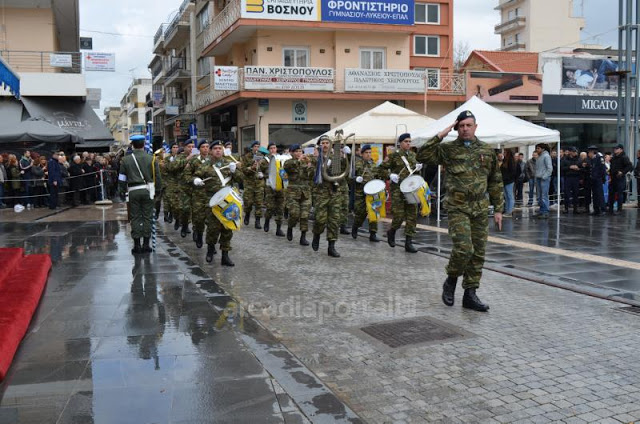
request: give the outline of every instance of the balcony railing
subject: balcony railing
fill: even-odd
[[[78,74],[82,72],[82,53],[78,52],[59,52],[29,51],[0,50],[0,56],[17,72],[63,73],[74,73]]]
[[[522,16],[519,16],[500,24],[495,26],[495,34],[499,34],[515,30],[524,27],[526,23],[526,18]]]
[[[179,25],[190,25],[190,16],[184,12],[190,4],[190,0],[185,0],[181,6],[178,12],[175,17],[172,21],[166,28],[164,34],[164,39],[169,40],[177,29]]]
[[[517,42],[519,43],[515,43],[505,46],[503,46],[501,50],[504,51],[513,51],[526,50],[526,45],[525,43]]]
[[[241,17],[241,0],[231,0],[221,12],[213,18],[211,23],[204,32],[204,48],[206,48],[210,45],[234,23]]]
[[[158,42],[162,39],[168,25],[169,24],[164,23],[160,25],[154,37],[154,46],[158,44]]]
[[[174,74],[180,70],[186,70],[186,61],[184,57],[171,57],[168,64],[169,66],[167,74],[169,77],[174,75]]]

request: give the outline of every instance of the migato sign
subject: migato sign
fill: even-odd
[[[581,106],[582,111],[618,111],[618,103],[617,99],[612,99],[608,100],[604,99],[582,99]]]

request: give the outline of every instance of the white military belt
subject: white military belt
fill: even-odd
[[[148,190],[149,188],[148,184],[144,184],[140,185],[132,186],[128,187],[128,192],[134,191],[137,190],[141,190],[143,189]]]

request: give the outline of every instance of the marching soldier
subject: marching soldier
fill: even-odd
[[[276,236],[283,237],[285,236],[281,229],[283,219],[284,205],[284,191],[279,191],[267,186],[266,189],[266,212],[264,228],[265,233],[269,231],[271,218],[275,216],[276,227],[277,225]],[[269,155],[263,161],[260,166],[260,170],[265,176],[269,176],[270,165],[271,161],[276,160],[277,148],[276,143],[270,143],[268,147]]]
[[[340,234],[346,235],[350,234],[346,227],[348,223],[349,207],[349,193],[350,191],[348,178],[343,179],[345,180],[340,181],[339,187],[340,211],[341,218],[340,219]],[[348,155],[350,155],[351,151],[350,147],[346,146],[343,149],[345,156],[348,161]]]
[[[309,188],[309,182],[313,180],[313,167],[309,158],[303,155],[302,148],[297,143],[289,148],[293,158],[285,161],[284,168],[288,175],[289,183],[286,194],[289,213],[288,223],[287,238],[289,241],[293,241],[293,229],[299,222],[301,234],[300,239],[300,245],[308,247],[309,243],[306,239],[306,234],[308,230],[308,221],[311,204],[311,196]]]
[[[132,136],[131,141],[133,149],[132,154],[124,157],[120,165],[119,178],[120,193],[123,197],[126,193],[128,197],[129,211],[131,219],[131,235],[134,241],[134,247],[131,254],[150,253],[153,249],[149,246],[154,215],[154,201],[155,191],[160,189],[162,185],[159,168],[153,161],[152,156],[144,152],[145,136]],[[141,237],[144,242],[141,244]]]
[[[370,145],[363,145],[361,148],[361,158],[356,159],[355,168],[355,191],[354,214],[354,222],[352,228],[351,234],[354,239],[357,239],[358,228],[362,226],[367,216],[366,196],[364,192],[364,186],[370,181],[377,178],[386,179],[386,173],[376,165],[371,158],[372,150]],[[377,222],[369,222],[369,231],[370,235],[369,240],[372,242],[378,242],[382,241],[377,236]]]
[[[228,183],[239,183],[242,179],[242,173],[237,171],[237,164],[224,156],[224,149],[221,141],[217,140],[210,143],[211,149],[211,162],[198,168],[194,173],[193,186],[205,187],[206,195],[210,198],[226,185],[224,179],[230,179]],[[231,241],[233,234],[231,230],[225,228],[222,224],[213,214],[209,208],[206,217],[207,222],[206,241],[208,247],[206,257],[208,263],[212,262],[216,244],[219,240],[222,253],[221,265],[225,266],[235,266],[229,257],[229,252],[231,249]]]
[[[181,236],[184,238],[190,233],[189,228],[189,224],[191,212],[191,196],[192,186],[184,183],[183,178],[188,161],[193,156],[192,151],[194,147],[193,141],[188,141],[184,147],[184,151],[178,155],[175,161],[171,162],[169,170],[176,178],[178,182],[178,213],[174,227],[176,230],[181,227]]]
[[[176,160],[179,147],[175,142],[171,147],[171,152],[169,156],[165,158],[161,167],[161,173],[163,181],[166,185],[164,197],[165,222],[172,223],[175,215],[177,218],[177,209],[178,201],[177,203],[178,191],[178,182],[175,175],[170,171],[172,163]]]
[[[264,179],[264,173],[260,171],[259,167],[261,154],[259,153],[260,141],[254,141],[251,147],[251,151],[247,153],[243,156],[241,161],[242,165],[242,170],[244,174],[244,191],[243,196],[244,222],[245,226],[249,225],[251,210],[255,205],[255,223],[254,227],[257,229],[262,229],[260,222],[262,216],[262,212],[264,201],[265,184]]]
[[[210,197],[203,186],[194,186],[192,189],[191,204],[194,238],[197,248],[201,248],[203,244],[203,238],[209,201]],[[185,169],[184,181],[191,184],[198,169],[203,166],[207,166],[210,164],[209,151],[209,144],[205,141],[199,145],[200,154],[191,158],[188,162],[188,166]]]
[[[497,226],[501,228],[504,203],[502,178],[496,155],[492,148],[475,137],[477,126],[475,117],[471,111],[464,111],[457,118],[455,123],[441,132],[418,150],[418,161],[444,165],[446,174],[447,207],[449,223],[448,230],[454,246],[446,270],[448,276],[443,285],[442,300],[448,306],[454,306],[454,295],[458,277],[463,275],[463,307],[482,312],[489,311],[489,306],[482,303],[476,294],[481,279],[488,233],[487,211],[490,203],[494,205],[494,219]],[[458,139],[449,143],[441,143],[453,128],[458,131]],[[489,200],[485,197],[488,192]]]
[[[314,180],[315,184],[313,190],[315,198],[315,218],[313,230],[314,235],[312,243],[312,247],[315,252],[319,249],[320,236],[327,228],[328,255],[332,257],[341,257],[335,248],[335,243],[338,238],[339,228],[341,218],[340,211],[341,200],[339,196],[339,182],[322,181],[320,172],[320,157],[314,157],[312,162],[316,171]],[[326,158],[331,155],[331,146],[330,139],[326,136],[322,136],[319,141],[322,157]],[[347,163],[346,159],[342,156],[341,161],[342,169],[346,169]],[[330,169],[331,160],[327,163]],[[327,171],[331,175],[331,169]]]
[[[398,141],[399,146],[398,150],[389,155],[387,160],[380,167],[390,172],[391,187],[392,209],[393,218],[391,226],[387,233],[388,244],[392,247],[396,246],[395,238],[397,230],[401,227],[402,223],[405,222],[405,251],[411,253],[416,253],[417,249],[412,245],[412,240],[416,233],[417,215],[418,212],[417,205],[408,203],[404,195],[400,189],[400,185],[404,179],[413,173],[421,170],[423,165],[416,162],[416,154],[410,150],[411,144],[411,137],[409,133],[401,134]]]

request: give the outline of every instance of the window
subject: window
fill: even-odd
[[[285,67],[309,67],[309,49],[304,47],[288,47],[283,49],[283,63]]]
[[[412,69],[415,71],[423,71],[426,73],[425,77],[427,78],[427,84],[428,89],[440,89],[440,69],[435,69],[420,67],[416,67]]]
[[[201,11],[196,18],[197,20],[197,33],[203,32],[202,31],[206,28],[207,28],[210,22],[210,16],[209,7],[208,5],[203,9]]]
[[[414,38],[414,55],[433,56],[440,56],[440,40],[438,36],[429,36],[416,35]]]
[[[210,75],[211,69],[209,57],[198,58],[197,75],[197,77],[199,78]]]
[[[521,39],[521,34],[517,33],[516,35],[515,33],[515,42],[516,44],[520,43]]]
[[[415,23],[430,24],[440,24],[440,4],[416,3],[415,6]]]
[[[360,69],[385,69],[386,65],[385,50],[382,48],[360,48]]]

